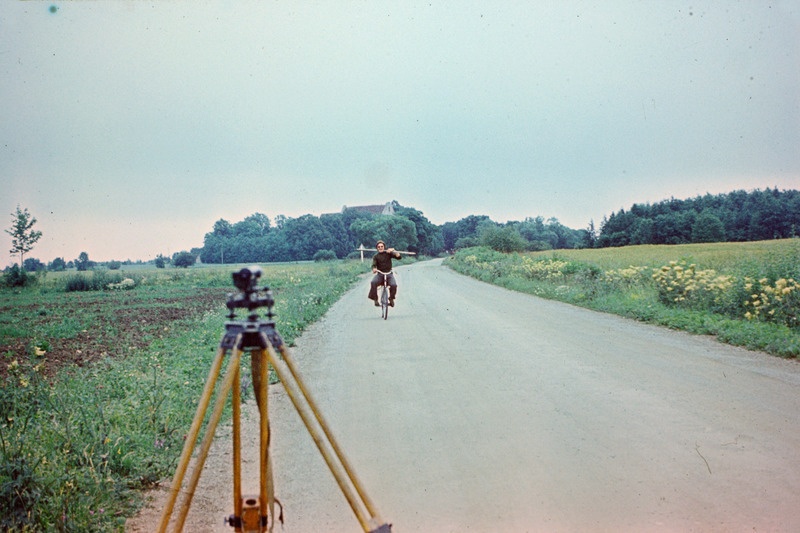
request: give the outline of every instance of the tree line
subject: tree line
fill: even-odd
[[[211,264],[232,263],[300,261],[324,258],[358,257],[357,249],[362,245],[371,249],[378,240],[384,240],[396,249],[414,252],[420,255],[435,256],[463,247],[485,245],[504,251],[515,251],[581,247],[587,242],[587,230],[573,230],[561,224],[555,219],[529,218],[521,222],[498,223],[485,216],[472,215],[455,222],[435,225],[419,210],[401,205],[393,201],[394,215],[379,215],[346,208],[340,213],[317,216],[309,214],[296,218],[277,217],[273,223],[265,214],[256,213],[235,224],[220,218],[206,235],[198,256],[202,262]]]
[[[215,222],[211,231],[205,234],[202,247],[174,254],[171,258],[160,255],[153,262],[161,268],[168,264],[178,267],[192,266],[198,258],[204,263],[216,264],[302,261],[358,256],[357,248],[362,244],[371,249],[379,238],[398,249],[411,251],[421,255],[435,256],[462,248],[481,245],[503,252],[620,246],[643,244],[677,244],[707,242],[746,241],[796,237],[800,226],[800,191],[769,189],[748,192],[743,190],[682,200],[672,198],[653,204],[633,204],[629,210],[622,209],[603,219],[599,231],[591,220],[587,228],[577,230],[566,227],[555,218],[529,217],[523,220],[499,223],[484,215],[471,215],[454,222],[435,225],[419,210],[393,202],[394,215],[378,215],[351,208],[341,212],[317,216],[308,214],[292,219],[279,214],[274,220],[257,212],[236,223],[221,219]],[[11,228],[6,231],[13,239],[11,254],[19,254],[21,267],[15,264],[17,274],[27,271],[76,269],[87,270],[99,266],[117,270],[123,263],[116,261],[100,264],[91,261],[84,251],[73,262],[57,258],[47,265],[34,258],[25,256],[42,235],[32,228],[37,220],[26,210],[18,207]]]
[[[800,228],[800,191],[771,189],[748,191],[743,190],[714,195],[708,194],[685,200],[670,199],[653,204],[635,204],[628,210],[621,209],[603,221],[596,245],[600,247],[646,244],[677,244],[711,242],[741,242],[796,237]]]
[[[393,247],[422,254],[435,255],[442,251],[443,245],[439,228],[428,220],[420,211],[394,202],[395,215],[376,215],[353,209],[345,209],[340,213],[325,214],[318,216],[307,214],[294,219],[279,215],[272,221],[263,213],[256,213],[239,222],[232,223],[222,218],[215,222],[212,231],[205,234],[203,245],[199,252],[200,260],[204,263],[219,264],[223,263],[276,262],[313,260],[317,257],[344,258],[353,253],[361,244],[371,248],[377,240],[382,239],[392,243]]]
[[[204,263],[260,262],[310,260],[318,257],[343,258],[352,255],[361,243],[371,248],[379,238],[390,243],[393,247],[432,256],[466,247],[482,245],[504,252],[619,246],[639,244],[677,244],[706,242],[747,241],[795,237],[800,229],[800,190],[765,189],[748,192],[743,190],[682,200],[671,199],[653,204],[635,204],[628,210],[622,209],[603,220],[598,231],[591,220],[585,229],[572,229],[561,224],[556,218],[530,217],[523,220],[499,223],[484,215],[473,215],[441,225],[432,224],[421,211],[393,202],[395,215],[376,215],[347,208],[341,213],[316,216],[308,214],[295,219],[278,216],[273,225],[265,214],[255,214],[235,224],[222,220],[217,221],[212,232],[206,234],[200,256]]]

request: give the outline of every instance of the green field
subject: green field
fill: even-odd
[[[230,279],[235,266],[180,269],[145,269],[49,274],[29,288],[0,291],[0,474],[0,531],[124,531],[125,518],[135,513],[142,500],[142,490],[172,476],[189,426],[224,329],[227,294],[236,292]],[[273,290],[277,329],[289,346],[305,327],[319,318],[369,267],[357,262],[338,262],[268,265],[261,281]],[[243,383],[249,383],[248,365],[243,365]]]
[[[758,242],[673,245],[549,251],[521,254],[502,254],[486,248],[472,248],[459,251],[445,263],[458,271],[508,288],[694,333],[716,336],[720,341],[795,359],[800,351],[800,238]]]
[[[695,263],[702,268],[757,277],[776,275],[779,269],[782,276],[800,279],[800,239],[779,240],[735,243],[718,243],[671,245],[645,245],[614,248],[563,250],[531,253],[531,257],[561,257],[593,264],[605,270],[624,268],[632,265],[658,267],[676,260],[684,260],[688,263]]]

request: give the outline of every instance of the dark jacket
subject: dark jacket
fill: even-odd
[[[402,259],[402,255],[398,252],[394,252],[394,256],[385,250],[384,252],[380,252],[374,255],[372,261],[372,268],[377,268],[377,270],[384,272],[388,272],[392,270],[392,258],[398,259]]]

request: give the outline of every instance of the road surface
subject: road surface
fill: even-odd
[[[506,290],[461,276],[433,261],[397,268],[401,284],[396,305],[385,322],[366,298],[366,282],[344,296],[324,318],[299,339],[292,353],[324,414],[372,499],[394,532],[675,532],[800,531],[800,363],[719,344],[710,338],[693,336]],[[272,386],[270,401],[277,494],[285,509],[285,532],[358,532],[359,525],[280,387]],[[190,513],[190,531],[233,531],[221,521],[231,510],[229,431],[222,429],[217,440]],[[253,473],[244,492],[257,492],[255,435],[249,438],[245,470]],[[147,511],[127,530],[148,531]],[[251,404],[247,424],[255,429],[258,421]]]

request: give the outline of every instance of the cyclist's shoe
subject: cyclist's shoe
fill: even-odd
[[[393,298],[389,300],[389,305],[392,307],[394,307],[394,300]]]
[[[380,307],[380,305],[377,299],[373,300],[374,302],[374,306],[376,307]]]

